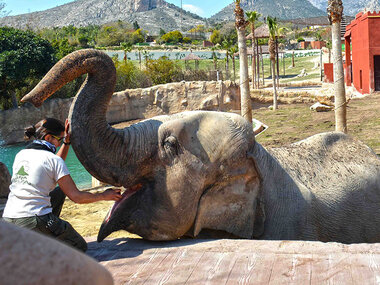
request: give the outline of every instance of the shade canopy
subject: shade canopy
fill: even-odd
[[[201,60],[201,58],[196,55],[192,53],[188,54],[183,60]]]

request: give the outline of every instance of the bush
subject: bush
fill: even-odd
[[[181,71],[180,67],[166,57],[162,57],[157,60],[148,60],[146,64],[146,68],[145,73],[147,75],[151,78],[153,84],[156,85],[160,84],[164,84],[181,80]]]
[[[151,82],[150,78],[130,61],[125,62],[121,62],[116,60],[114,60],[115,65],[117,74],[117,80],[115,88],[115,91],[121,91],[126,89],[143,88],[151,86]]]
[[[162,41],[166,43],[171,43],[175,44],[183,41],[183,36],[181,32],[177,31],[172,31],[167,33],[161,37]]]

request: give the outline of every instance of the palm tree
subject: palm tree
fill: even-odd
[[[235,54],[238,50],[237,46],[235,45],[233,46],[231,46],[229,50],[229,53],[232,60],[233,68],[233,77],[235,83],[236,77],[236,70],[235,65],[236,67],[235,60]]]
[[[273,86],[273,110],[277,110],[278,106],[277,100],[276,79],[275,65],[276,59],[276,39],[278,30],[277,25],[277,19],[269,16],[267,18],[267,22],[269,30],[269,43],[268,41],[270,55],[271,67]]]
[[[218,59],[215,51],[216,49],[215,47],[211,47],[212,53],[212,57],[214,66],[214,70],[217,70],[217,59]]]
[[[141,71],[142,67],[141,52],[143,51],[143,48],[141,47],[136,48],[138,49],[138,54],[139,62],[140,69]]]
[[[128,42],[124,42],[120,43],[120,44],[124,51],[124,57],[123,59],[125,63],[127,60],[127,53],[132,51],[132,43]]]
[[[232,45],[232,41],[228,39],[224,39],[222,42],[222,47],[226,52],[226,74],[227,80],[229,77],[229,50]]]
[[[336,131],[347,133],[346,105],[346,99],[344,77],[343,64],[342,57],[341,38],[340,29],[343,11],[342,0],[328,0],[328,6],[327,10],[330,22],[332,26],[332,47],[334,67],[334,81],[335,103],[335,111]]]
[[[250,23],[252,39],[252,62],[251,66],[252,76],[252,84],[253,88],[257,88],[256,81],[256,60],[255,41],[255,23],[259,18],[262,15],[256,11],[247,11],[246,13],[248,22]]]
[[[240,78],[241,100],[241,115],[251,123],[252,123],[252,110],[250,94],[249,89],[248,64],[247,50],[245,32],[246,27],[248,23],[244,18],[244,12],[240,5],[240,0],[234,0],[235,4],[235,26],[237,31],[238,39],[239,52],[240,70]]]
[[[145,60],[145,65],[146,67],[148,63],[148,59],[149,60],[151,56],[149,52],[147,50],[143,50],[142,53],[142,55]]]

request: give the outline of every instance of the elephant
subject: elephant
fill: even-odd
[[[0,220],[0,259],[1,263],[0,272],[1,285],[28,285],[32,284],[57,285],[77,284],[86,285],[114,285],[112,274],[95,260],[76,250],[52,238],[31,230],[26,229]]]
[[[285,147],[266,149],[256,141],[251,124],[241,116],[233,113],[206,111],[189,111],[146,119],[123,129],[114,129],[106,122],[106,108],[114,90],[116,77],[114,64],[108,56],[100,51],[88,49],[74,52],[64,58],[54,66],[34,89],[21,100],[37,106],[66,83],[83,74],[89,74],[74,100],[69,113],[72,136],[72,146],[79,160],[93,177],[110,184],[125,187],[122,200],[115,203],[103,221],[98,234],[99,243],[114,231],[125,230],[148,240],[174,240],[180,238],[210,237],[279,240],[304,240],[349,243],[380,242],[380,159],[369,147],[345,134],[338,132],[321,133]]]

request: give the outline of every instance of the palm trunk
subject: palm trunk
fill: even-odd
[[[229,53],[230,52],[226,51],[226,64],[225,68],[226,72],[226,78],[229,79]]]
[[[277,110],[278,109],[277,96],[276,83],[275,66],[275,60],[271,60],[271,65],[273,85],[273,110]]]
[[[236,80],[236,69],[235,58],[235,54],[232,59],[233,67],[233,73],[234,83]]]
[[[271,36],[269,39],[269,49],[271,65],[271,73],[273,84],[273,110],[277,110],[278,105],[277,104],[277,99],[276,80],[276,47],[275,38],[274,40]]]
[[[262,75],[262,82],[263,80],[262,84],[264,88],[265,86],[265,75],[264,64],[262,51],[262,47],[260,45],[260,57],[261,61]]]
[[[256,49],[256,57],[257,73],[257,77],[256,88],[259,89],[260,87],[260,54],[259,49],[258,40],[255,41]]]
[[[336,131],[347,133],[346,110],[346,99],[344,78],[344,74],[342,58],[341,38],[340,33],[340,22],[337,21],[332,24],[332,47],[333,51],[334,71],[334,82],[335,104],[335,111]]]
[[[241,112],[242,116],[246,119],[252,124],[252,111],[251,100],[249,92],[249,87],[248,64],[247,49],[246,42],[245,31],[237,29],[238,35],[239,56],[240,64],[240,78],[241,100]]]
[[[256,67],[256,60],[255,43],[255,28],[252,23],[251,27],[252,41],[252,61],[251,65],[252,79],[252,88],[255,89],[256,87],[256,71],[255,73]]]
[[[276,72],[277,86],[280,86],[279,69],[279,54],[278,45],[278,41],[277,36],[275,41],[276,49]]]
[[[244,18],[244,12],[240,5],[240,0],[235,0],[235,26],[237,31],[238,39],[239,54],[240,68],[240,80],[241,102],[241,115],[252,124],[252,106],[249,89],[248,61],[246,39],[245,32],[246,27],[248,23]]]

